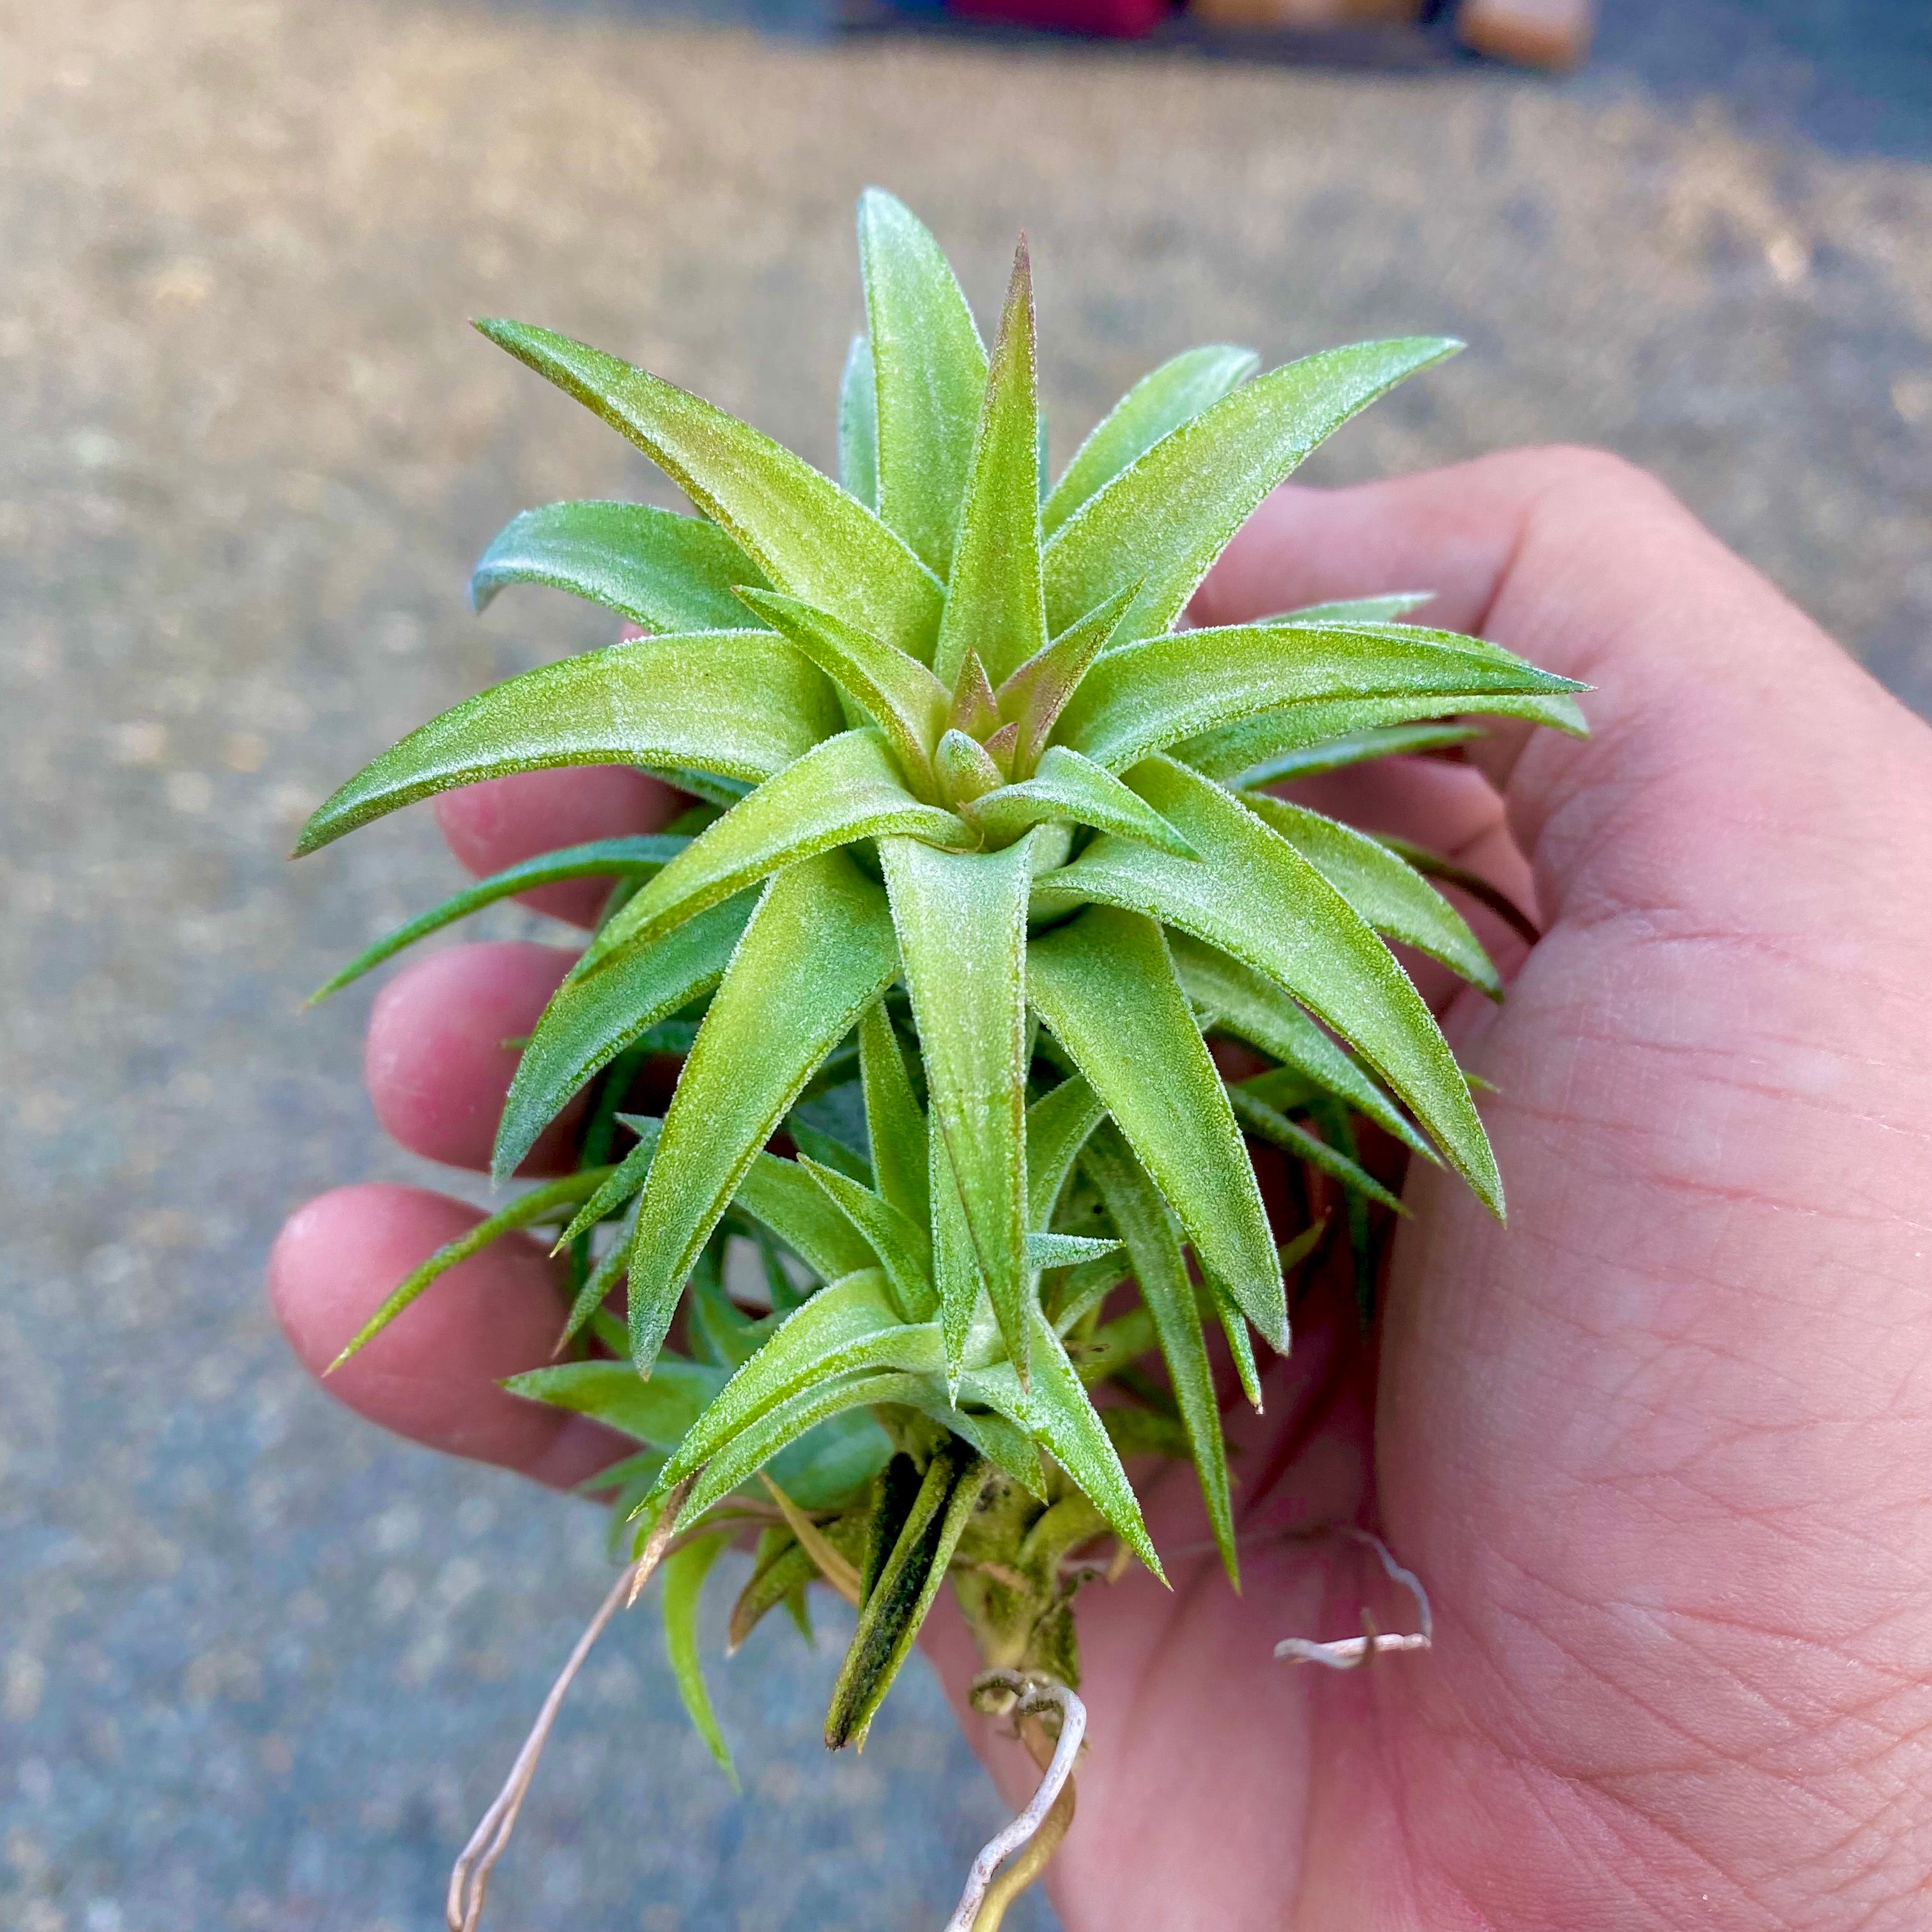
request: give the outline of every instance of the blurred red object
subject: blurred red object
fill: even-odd
[[[977,20],[1007,22],[1042,29],[1116,38],[1137,38],[1150,33],[1169,11],[1168,0],[947,0],[946,10],[959,16]]]

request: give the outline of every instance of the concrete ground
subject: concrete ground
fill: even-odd
[[[608,1573],[591,1514],[382,1438],[330,1405],[290,1366],[260,1296],[261,1259],[279,1216],[306,1193],[356,1176],[422,1172],[381,1142],[357,1084],[362,991],[306,1017],[298,1001],[355,943],[446,890],[454,872],[422,814],[406,814],[295,868],[280,857],[303,813],[374,749],[482,682],[609,634],[595,614],[527,592],[470,616],[465,568],[502,519],[536,500],[662,488],[617,440],[465,329],[479,312],[538,319],[644,361],[828,461],[836,370],[857,313],[850,204],[874,179],[923,210],[990,308],[1021,223],[1032,236],[1058,449],[1145,366],[1194,340],[1250,340],[1273,358],[1372,333],[1450,330],[1471,352],[1379,409],[1310,467],[1330,480],[1413,467],[1528,438],[1598,440],[1651,464],[1914,704],[1932,709],[1932,64],[1919,6],[1613,5],[1598,64],[1564,83],[1453,62],[1403,72],[910,34],[765,37],[674,16],[399,0],[0,0],[0,1923],[28,1932],[430,1927],[447,1866]],[[492,1899],[498,1927],[934,1927],[997,1810],[922,1676],[898,1690],[864,1757],[827,1761],[815,1738],[832,1654],[808,1656],[776,1621],[714,1682],[746,1785],[736,1798],[682,1724],[647,1610],[609,1638],[562,1725]]]

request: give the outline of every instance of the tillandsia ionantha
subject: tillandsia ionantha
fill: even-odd
[[[509,1228],[550,1227],[568,1264],[556,1360],[512,1381],[520,1395],[600,1418],[639,1446],[595,1480],[632,1545],[634,1584],[662,1557],[669,1651],[693,1720],[729,1765],[696,1659],[698,1592],[721,1550],[755,1533],[755,1561],[730,1617],[733,1646],[777,1606],[808,1628],[807,1586],[826,1584],[856,1608],[824,1730],[830,1746],[862,1742],[944,1581],[950,1580],[998,1695],[1055,1718],[1040,1688],[1078,1684],[1075,1593],[1112,1560],[1162,1571],[1126,1464],[1147,1454],[1189,1460],[1231,1582],[1238,1542],[1208,1330],[1218,1330],[1246,1400],[1259,1403],[1256,1346],[1289,1347],[1288,1279],[1333,1239],[1370,1256],[1370,1209],[1397,1204],[1358,1157],[1358,1120],[1454,1170],[1500,1216],[1502,1188],[1467,1079],[1388,940],[1500,997],[1490,959],[1430,876],[1470,884],[1449,862],[1286,802],[1270,786],[1352,762],[1456,745],[1482,712],[1582,730],[1573,684],[1486,642],[1401,621],[1424,598],[1401,593],[1228,627],[1183,628],[1192,593],[1248,514],[1328,434],[1457,344],[1404,338],[1315,353],[1262,375],[1248,351],[1210,346],[1176,356],[1132,388],[1048,485],[1024,241],[990,354],[934,238],[898,201],[871,190],[858,212],[867,325],[844,368],[836,483],[744,423],[653,375],[543,328],[485,320],[481,332],[631,439],[682,489],[695,515],[617,501],[560,502],[518,516],[480,561],[476,604],[517,583],[559,587],[618,612],[643,634],[516,676],[443,713],[375,760],[315,813],[300,853],[442,789],[542,767],[621,762],[663,776],[696,801],[664,832],[560,850],[480,881],[368,950],[327,991],[481,906],[562,878],[608,877],[602,921],[523,1049],[494,1145],[500,1180],[584,1089],[577,1171],[532,1188],[404,1280],[344,1352],[361,1347],[448,1268]],[[1300,1177],[1301,1226],[1270,1227],[1248,1143],[1282,1149]],[[661,1117],[626,1109],[644,1060],[683,1056]],[[1226,1041],[1256,1070],[1225,1076],[1210,1047]]]

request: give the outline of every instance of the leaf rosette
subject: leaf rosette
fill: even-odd
[[[1361,833],[1265,791],[1279,779],[1461,742],[1484,712],[1582,730],[1574,685],[1485,642],[1405,621],[1422,598],[1404,592],[1210,629],[1176,628],[1200,580],[1256,505],[1330,434],[1458,344],[1412,338],[1327,350],[1260,375],[1250,352],[1216,346],[1180,355],[1136,385],[1047,487],[1030,266],[1022,242],[990,352],[937,243],[901,203],[875,190],[860,206],[867,324],[845,367],[836,482],[746,424],[644,370],[540,327],[488,320],[482,332],[626,435],[684,490],[694,515],[613,502],[561,502],[524,513],[488,549],[473,581],[477,605],[522,583],[562,589],[620,614],[646,634],[511,678],[421,727],[350,780],[309,821],[299,852],[446,788],[544,766],[625,763],[664,775],[700,801],[665,834],[574,847],[479,882],[363,953],[325,992],[482,905],[560,878],[608,876],[607,913],[525,1046],[496,1142],[500,1180],[580,1090],[590,1090],[579,1172],[529,1192],[401,1283],[352,1349],[476,1247],[514,1226],[553,1226],[572,1268],[557,1362],[512,1381],[519,1394],[601,1417],[638,1447],[596,1481],[627,1524],[680,1496],[664,1604],[672,1661],[698,1728],[726,1755],[696,1660],[696,1604],[714,1559],[735,1534],[760,1532],[731,1640],[822,1582],[856,1603],[857,1621],[827,1722],[829,1742],[860,1738],[949,1574],[991,1664],[1077,1679],[1072,1557],[1102,1539],[1161,1574],[1125,1460],[1151,1452],[1191,1460],[1229,1576],[1237,1574],[1231,1478],[1206,1338],[1218,1331],[1255,1399],[1257,1348],[1290,1346],[1286,1277],[1327,1235],[1318,1216],[1284,1246],[1264,1211],[1250,1143],[1281,1147],[1345,1200],[1352,1239],[1395,1202],[1358,1159],[1358,1118],[1452,1168],[1500,1216],[1502,1186],[1467,1079],[1390,943],[1415,949],[1494,996],[1496,970],[1432,878],[1470,884],[1447,860]],[[644,1055],[684,1056],[662,1118],[621,1111]],[[1238,1041],[1262,1071],[1226,1078],[1210,1048]]]

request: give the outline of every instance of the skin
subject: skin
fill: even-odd
[[[1052,1889],[1065,1928],[1646,1932],[1649,1928],[1900,1929],[1924,1924],[1932,1858],[1932,1051],[1922,992],[1932,930],[1932,735],[1646,476],[1595,452],[1546,449],[1339,492],[1277,491],[1238,539],[1196,600],[1200,622],[1402,587],[1439,592],[1418,620],[1475,632],[1593,686],[1588,742],[1496,727],[1465,767],[1413,760],[1323,781],[1311,801],[1454,850],[1536,910],[1544,936],[1528,952],[1483,928],[1514,982],[1501,1009],[1466,992],[1444,1002],[1458,1052],[1498,1089],[1480,1100],[1510,1192],[1507,1232],[1438,1170],[1412,1168],[1377,1334],[1364,1343],[1330,1284],[1304,1298],[1292,1358],[1268,1369],[1265,1415],[1231,1414],[1245,1536],[1239,1598],[1195,1546],[1205,1532],[1188,1471],[1153,1480],[1148,1516],[1174,1588],[1136,1574],[1081,1600],[1090,1744]],[[567,1483],[613,1453],[594,1427],[514,1402],[491,1379],[544,1359],[556,1319],[544,1262],[528,1243],[466,1264],[328,1386],[366,1415],[418,1439]],[[378,1112],[410,1146],[482,1166],[510,1008],[533,1018],[549,981],[528,948],[470,946],[404,968],[378,1001],[370,1064]],[[302,1358],[319,1367],[404,1270],[468,1218],[468,1210],[412,1190],[349,1188],[309,1204],[287,1226],[271,1264],[276,1308]],[[668,801],[637,779],[589,807],[579,776],[551,774],[446,798],[442,820],[469,863],[659,821]],[[1344,1676],[1272,1660],[1280,1636],[1349,1635],[1366,1601],[1385,1629],[1411,1614],[1364,1551],[1319,1526],[1372,1522],[1430,1590],[1437,1647]],[[970,1639],[949,1612],[928,1640],[956,1700],[973,1669]],[[1002,1788],[1018,1798],[1033,1774],[1017,1748],[969,1718]]]

